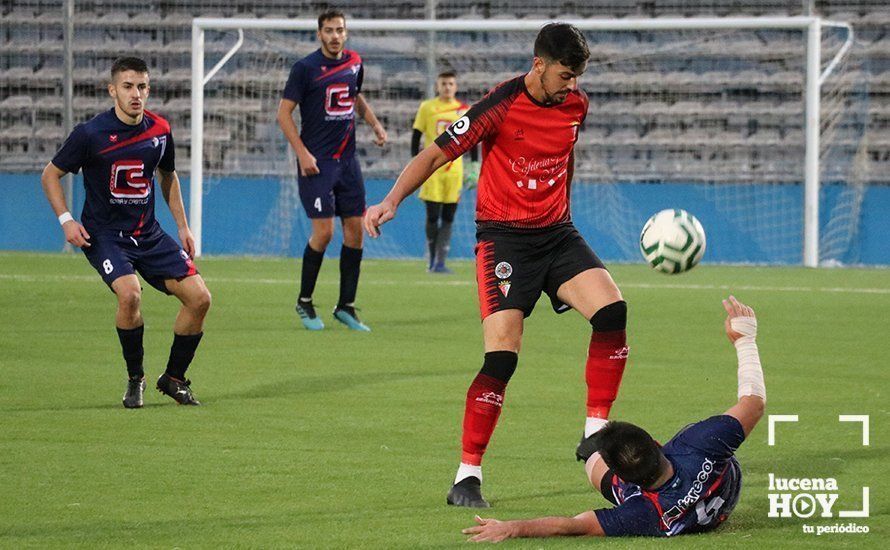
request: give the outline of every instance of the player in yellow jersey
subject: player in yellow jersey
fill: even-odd
[[[445,264],[450,245],[452,226],[464,178],[463,161],[460,157],[438,169],[422,186],[418,197],[426,203],[426,235],[429,253],[428,271],[435,273],[451,273]],[[420,149],[421,138],[425,146],[431,144],[452,123],[464,115],[469,107],[455,97],[458,87],[456,74],[452,71],[444,71],[438,75],[436,83],[437,97],[422,102],[415,117],[411,148],[412,156],[416,156]],[[472,156],[475,162],[475,149]]]

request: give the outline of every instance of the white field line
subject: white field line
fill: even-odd
[[[782,292],[811,292],[890,295],[890,288],[823,287],[801,286],[736,285],[661,283],[621,283],[620,288],[648,289],[695,290],[763,291]],[[476,283],[470,280],[436,280],[432,277],[405,281],[371,279],[366,277],[361,282],[361,286],[397,286],[440,287],[444,286],[459,287],[474,287]],[[6,274],[0,273],[0,281],[48,283],[60,282],[89,283],[100,283],[99,275],[38,275]],[[205,278],[208,283],[260,285],[298,285],[298,279],[246,278],[215,277],[211,276]],[[318,281],[324,285],[338,285],[338,281]]]

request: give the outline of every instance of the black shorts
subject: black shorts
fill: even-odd
[[[536,230],[480,229],[477,233],[476,257],[477,279],[481,315],[482,319],[495,312],[510,309],[520,309],[528,318],[543,291],[549,296],[554,310],[559,314],[571,308],[556,297],[560,286],[580,273],[593,268],[604,268],[603,264],[574,226],[570,223]]]
[[[170,294],[164,282],[168,279],[180,280],[199,273],[192,260],[176,241],[157,226],[137,236],[128,236],[118,233],[104,232],[100,230],[89,230],[91,246],[82,248],[84,254],[110,288],[116,278],[138,272],[148,284],[166,294]]]

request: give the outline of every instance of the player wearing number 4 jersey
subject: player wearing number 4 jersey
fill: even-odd
[[[535,40],[532,70],[497,86],[409,163],[383,202],[368,209],[363,223],[370,236],[377,236],[380,225],[393,218],[400,203],[437,169],[481,142],[483,157],[478,184],[476,212],[477,232],[476,263],[485,352],[484,364],[467,391],[463,427],[461,462],[447,498],[448,504],[475,507],[489,507],[481,492],[482,459],[501,411],[507,384],[516,369],[525,317],[529,316],[542,292],[546,292],[558,314],[573,308],[592,324],[592,333],[586,359],[587,411],[584,433],[587,437],[604,425],[619,387],[628,354],[625,335],[627,307],[611,276],[571,222],[569,202],[574,161],[573,150],[588,109],[588,100],[577,81],[586,68],[589,52],[584,36],[572,25],[555,23],[544,26]]]
[[[311,330],[321,330],[325,326],[317,314],[312,298],[326,249],[333,235],[335,215],[342,219],[343,243],[340,253],[340,294],[333,315],[336,320],[357,331],[371,330],[358,319],[354,305],[359,280],[363,241],[361,219],[365,209],[365,191],[361,171],[355,155],[355,131],[356,113],[363,117],[375,133],[375,144],[382,147],[387,139],[386,132],[361,93],[364,70],[362,60],[356,52],[344,49],[347,38],[346,19],[342,11],[331,9],[319,15],[317,36],[321,45],[320,49],[293,64],[278,107],[277,120],[297,157],[299,165],[299,193],[303,206],[312,223],[312,232],[304,251],[301,269],[301,284],[296,309],[305,328]],[[292,117],[298,104],[300,108],[301,128],[299,133]]]
[[[727,313],[725,324],[726,334],[736,348],[738,363],[738,401],[723,414],[686,426],[663,446],[658,445],[646,431],[630,423],[610,422],[601,430],[583,442],[579,449],[579,457],[586,460],[585,466],[589,481],[614,507],[585,512],[573,517],[549,517],[527,520],[501,521],[476,517],[477,525],[463,530],[473,542],[498,542],[507,538],[581,535],[604,536],[655,536],[664,537],[710,531],[720,526],[729,516],[739,500],[742,482],[741,466],[733,454],[763,416],[766,399],[765,383],[756,342],[757,323],[753,310],[731,296],[722,302]]]
[[[128,408],[142,408],[145,385],[143,363],[143,319],[140,307],[142,289],[136,273],[159,291],[176,296],[183,303],[173,327],[174,335],[166,370],[157,381],[157,389],[183,405],[198,405],[185,376],[203,334],[203,322],[211,302],[211,296],[192,259],[195,244],[187,222],[175,167],[173,135],[165,118],[144,109],[150,89],[148,67],[142,59],[127,57],[113,62],[108,90],[114,101],[113,108],[76,127],[44,171],[42,177],[43,189],[60,222],[67,241],[80,248],[117,297],[116,327],[128,371],[128,382],[122,405]],[[67,173],[76,173],[82,169],[86,195],[80,223],[76,222],[67,210],[60,178]],[[181,246],[163,231],[155,218],[155,192],[154,177],[156,169],[160,177],[160,186],[177,226]]]

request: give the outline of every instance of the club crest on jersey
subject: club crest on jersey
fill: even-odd
[[[109,141],[113,143],[116,143],[118,139],[118,135],[116,134],[110,134],[109,137]]]
[[[507,279],[512,275],[513,269],[510,263],[503,261],[496,265],[495,270],[495,274],[497,278],[502,280]]]
[[[519,141],[524,140],[524,132],[522,128],[518,129],[514,132],[514,139],[515,141]]]
[[[503,280],[498,283],[498,288],[505,298],[507,297],[511,287],[511,282],[508,280]]]

